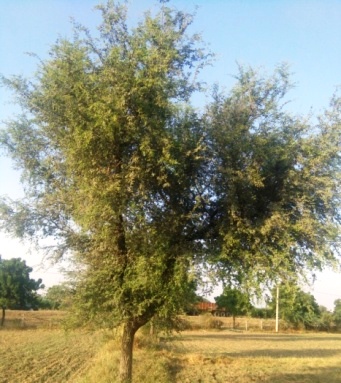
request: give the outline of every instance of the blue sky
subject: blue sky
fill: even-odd
[[[292,79],[296,85],[289,95],[291,102],[287,108],[294,113],[307,114],[311,109],[315,112],[320,112],[326,107],[337,86],[341,84],[341,1],[327,0],[173,0],[168,4],[192,12],[197,5],[196,16],[190,31],[201,33],[205,42],[216,55],[216,62],[202,72],[201,79],[210,84],[217,82],[228,90],[233,85],[233,77],[237,72],[237,63],[259,67],[265,72],[271,73],[275,66],[283,62],[288,63],[293,74]],[[93,11],[94,6],[99,2],[92,0],[0,0],[0,73],[4,75],[19,74],[29,77],[36,70],[37,61],[24,52],[34,52],[43,59],[47,57],[49,48],[59,36],[65,37],[72,36],[71,16],[93,30],[100,20],[99,12]],[[330,272],[325,272],[319,277],[314,294],[319,302],[332,309],[335,298],[341,298],[341,276]],[[0,195],[6,194],[14,198],[22,195],[17,174],[7,158],[0,157]],[[26,254],[27,245],[21,247],[16,240],[8,240],[0,233],[0,253],[6,258],[17,256],[25,257],[30,265],[39,265],[39,255]],[[130,15],[133,23],[146,10],[151,7],[155,9],[156,0],[130,0]],[[0,88],[0,121],[7,119],[16,111],[15,107],[8,103],[10,96],[6,89]],[[41,276],[49,286],[59,280],[55,268],[45,271],[36,269],[37,277]]]

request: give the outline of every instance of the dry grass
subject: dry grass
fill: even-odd
[[[65,316],[65,312],[62,311],[52,310],[32,311],[16,310],[6,310],[6,314],[5,321],[3,329],[32,329],[43,328],[47,329],[56,328],[60,327]]]
[[[137,334],[134,356],[134,383],[308,383],[341,383],[341,334],[283,333],[245,331],[245,319],[239,318],[240,329],[234,332],[229,329],[230,318],[221,318],[224,325],[223,330],[199,330],[185,331],[177,335],[152,340],[141,333]],[[8,324],[17,324],[18,328],[14,329],[10,326],[0,331],[0,383],[112,383],[116,382],[119,358],[119,346],[114,334],[105,332],[87,333],[78,331],[66,332],[51,325],[60,323],[63,317],[61,312],[25,312],[25,332],[21,328],[19,312],[11,312],[8,316]],[[203,324],[207,318],[189,318],[197,327]],[[257,328],[258,319],[254,324]]]
[[[173,339],[168,346],[173,358],[172,366],[174,373],[174,382],[191,383],[209,383],[218,382],[249,383],[253,382],[300,383],[340,383],[341,379],[341,335],[319,334],[290,334],[238,333],[227,331],[214,332],[210,331],[184,332],[181,336]]]
[[[74,382],[76,377],[85,373],[90,366],[90,362],[94,356],[102,346],[100,334],[92,334],[76,331],[78,332],[67,333],[62,330],[14,330],[0,331],[0,383],[49,383]]]
[[[216,331],[199,331],[186,331],[179,335],[163,339],[151,349],[139,348],[145,343],[138,340],[134,355],[134,383],[140,383],[278,383],[341,383],[341,334],[288,334],[233,332],[228,330]],[[111,341],[99,352],[94,361],[92,369],[76,383],[112,383],[116,381],[118,362],[119,357],[117,343]]]

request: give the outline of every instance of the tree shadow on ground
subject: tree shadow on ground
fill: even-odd
[[[301,373],[295,373],[285,372],[278,374],[274,374],[267,377],[263,377],[259,379],[252,380],[253,383],[260,383],[258,382],[267,383],[288,383],[286,382],[295,383],[341,383],[341,366],[318,367],[318,366],[309,370],[309,372]]]
[[[250,357],[255,358],[259,357],[278,358],[325,358],[332,357],[340,354],[341,359],[341,349],[321,349],[317,348],[305,349],[271,349],[249,350],[237,352],[226,352],[222,355],[229,357],[248,358]],[[341,376],[340,378],[340,383],[341,383]]]
[[[256,340],[273,342],[284,341],[296,342],[299,341],[311,341],[315,342],[334,341],[341,341],[341,335],[323,335],[291,334],[260,334],[238,333],[227,333],[223,331],[219,333],[193,334],[193,335],[186,333],[186,342],[191,340],[208,339],[217,340],[215,339],[238,340]],[[173,339],[179,339],[178,337]],[[181,334],[180,337],[181,340]]]
[[[316,368],[312,368],[305,372],[298,373],[287,371],[272,373],[264,376],[264,372],[260,375],[258,371],[248,371],[248,373],[241,371],[238,382],[253,383],[335,383],[341,383],[341,367],[337,366],[321,367],[317,366]],[[185,365],[184,362],[179,359],[174,358],[171,365],[169,365],[169,372],[170,382],[175,383],[223,383],[227,383],[231,381],[224,378],[224,374],[212,372],[207,372],[204,376],[199,373],[195,379],[192,375],[191,381],[190,379],[184,380],[180,373],[185,369],[190,367]],[[218,368],[221,370],[228,367],[230,362],[225,365],[220,364]]]
[[[341,383],[341,366],[319,367],[319,360],[341,356],[341,336],[294,334],[229,334],[223,333],[213,333],[193,334],[187,333],[183,338],[186,345],[182,350],[181,336],[172,338],[176,341],[172,348],[172,340],[166,344],[173,352],[173,357],[169,366],[172,382],[177,383],[179,378],[186,369],[186,355],[191,348],[191,342],[195,343],[201,340],[213,343],[218,340],[222,340],[227,342],[227,348],[222,352],[205,352],[199,353],[203,357],[196,359],[199,364],[205,364],[208,360],[210,364],[219,366],[219,368],[227,368],[234,360],[241,359],[247,360],[249,358],[254,360],[267,358],[282,360],[287,358],[298,359],[310,359],[315,360],[316,368],[310,368],[306,371],[291,372],[286,370],[274,372],[269,371],[269,375],[257,376],[257,372],[253,375],[246,377],[245,383],[253,382],[274,383]],[[257,342],[265,342],[269,341],[268,347],[264,348],[258,348],[253,347],[249,350],[234,351],[228,352],[228,345],[229,339],[231,342],[254,341],[253,346],[257,346]],[[223,380],[216,380],[206,375],[204,381],[198,375],[197,380],[191,381],[191,383],[197,383],[203,381],[207,383],[227,383]],[[326,348],[325,342],[335,341],[340,342],[340,346],[333,344],[334,348]],[[281,346],[281,342],[290,342],[290,349]],[[301,348],[301,342],[307,342],[305,348]],[[275,348],[274,342],[278,342],[278,348]]]
[[[180,372],[184,368],[180,358],[173,357],[168,359],[165,366],[168,374],[169,381],[172,382],[176,382],[176,377]]]

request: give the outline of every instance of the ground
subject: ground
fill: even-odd
[[[284,332],[277,334],[271,330],[273,323],[248,320],[244,318],[238,318],[239,329],[233,331],[230,327],[230,318],[223,319],[223,329],[205,329],[203,324],[207,322],[208,317],[187,318],[196,330],[188,330],[172,335],[160,334],[151,338],[148,331],[142,331],[137,334],[134,356],[134,383],[311,383],[341,383],[341,334]],[[0,383],[115,383],[119,357],[119,346],[117,333],[106,331],[66,331],[60,327],[65,314],[59,312],[9,312],[7,316],[8,321],[5,327],[0,330]],[[271,329],[259,331],[261,326]]]

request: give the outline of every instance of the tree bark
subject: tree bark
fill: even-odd
[[[2,306],[2,314],[1,323],[1,327],[3,327],[5,319],[5,308],[6,307]]]
[[[119,376],[119,383],[132,383],[132,369],[133,353],[133,349],[134,337],[136,332],[140,326],[133,321],[129,321],[124,324],[121,345],[121,354]]]

